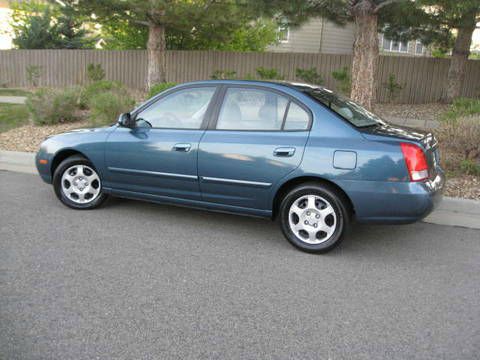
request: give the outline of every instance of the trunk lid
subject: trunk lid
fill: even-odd
[[[359,128],[360,131],[365,138],[372,141],[392,141],[400,143],[403,142],[410,142],[419,145],[424,150],[429,168],[429,177],[432,178],[436,176],[439,165],[439,159],[438,142],[435,137],[431,132],[421,131],[406,127],[401,127],[396,125],[384,124],[380,124],[377,126]]]

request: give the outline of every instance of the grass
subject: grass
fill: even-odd
[[[27,124],[29,119],[29,113],[27,108],[25,105],[9,104],[0,104],[0,133]]]
[[[0,96],[26,96],[30,93],[27,91],[22,89],[8,88],[0,88]]]
[[[480,99],[464,98],[460,98],[455,100],[443,117],[446,120],[452,120],[454,121],[462,117],[480,114]]]

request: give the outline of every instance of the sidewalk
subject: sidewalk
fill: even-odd
[[[15,104],[25,104],[26,100],[26,97],[22,96],[0,96],[0,103]]]
[[[471,200],[447,197],[444,197],[438,208],[423,221],[428,223],[452,226],[458,226],[477,229],[480,229],[480,201]],[[34,162],[35,154],[33,153],[6,151],[0,151],[0,170],[4,170],[32,174],[37,174]]]

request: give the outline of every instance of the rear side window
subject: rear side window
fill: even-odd
[[[226,93],[219,115],[217,125],[217,129],[228,130],[281,130],[284,116],[288,103],[288,99],[275,93],[267,91],[255,89],[235,88],[229,88]]]
[[[295,103],[291,102],[289,107],[284,126],[284,130],[307,130],[309,125],[309,120],[310,118],[308,113],[301,107]]]
[[[309,114],[298,105],[292,102],[286,97],[271,91],[259,89],[237,88],[228,88],[223,101],[223,103],[219,114],[216,128],[220,130],[261,130],[266,131],[293,130],[307,130],[309,125]]]

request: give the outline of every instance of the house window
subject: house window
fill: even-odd
[[[382,46],[383,50],[389,52],[408,52],[408,46],[407,42],[390,40],[383,37],[383,41]]]
[[[422,41],[417,40],[415,44],[415,53],[420,55],[423,54],[424,50],[424,47],[422,43],[420,42]]]
[[[284,23],[282,25],[281,23],[278,29],[278,38],[279,42],[284,43],[288,42],[289,40],[290,33],[288,24]]]

